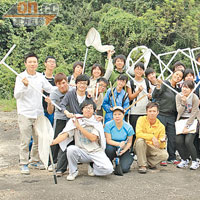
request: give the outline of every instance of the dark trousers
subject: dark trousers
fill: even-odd
[[[56,171],[61,171],[63,174],[67,169],[68,162],[67,157],[67,148],[64,152],[60,149],[59,149],[57,161],[57,167]],[[75,145],[74,141],[71,142],[66,146]]]
[[[67,122],[67,120],[56,119],[54,122],[55,131],[54,132],[54,139],[56,138],[63,129],[65,126]],[[58,154],[60,147],[58,143],[57,145],[51,146],[51,149],[53,158],[53,162],[56,163],[57,163]]]
[[[196,133],[195,136],[194,143],[196,150],[197,154],[197,158],[200,158],[200,144],[199,133]]]
[[[123,154],[121,155],[123,156],[119,156],[120,161],[121,165],[121,166],[123,173],[127,173],[130,169],[131,163],[132,165],[134,158],[133,160],[133,155],[130,154],[129,150],[128,150]],[[111,162],[113,161],[116,156],[117,158],[116,152],[118,148],[114,146],[110,145],[109,146],[107,143],[105,152],[108,157],[111,161]]]
[[[167,151],[169,155],[168,161],[169,160],[175,160],[176,158],[175,152],[176,150],[176,135],[175,126],[176,116],[170,116],[158,115],[158,118],[165,127],[166,133],[168,139],[167,144]]]
[[[145,116],[143,115],[132,115],[132,113],[129,117],[129,123],[132,125],[133,129],[135,132],[136,133],[136,125],[137,121],[140,116]],[[134,134],[133,137],[132,143],[131,152],[133,152],[133,145],[135,141],[136,137],[136,134]]]
[[[189,158],[189,156],[191,156],[193,161],[196,161],[197,155],[196,149],[193,142],[194,142],[194,137],[195,139],[196,134],[190,133],[186,134],[182,134],[176,135],[176,143],[177,149],[182,159],[185,160]]]

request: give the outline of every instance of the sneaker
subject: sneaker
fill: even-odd
[[[181,159],[181,161],[178,165],[177,163],[177,168],[184,168],[188,167],[189,160],[188,159],[186,160]]]
[[[195,170],[199,168],[199,162],[197,161],[192,161],[192,165],[190,167],[191,170]]]
[[[93,173],[93,169],[90,165],[89,163],[88,168],[88,175],[91,176],[95,176],[94,171]]]
[[[160,164],[162,166],[167,166],[167,161],[161,161]]]
[[[168,160],[167,163],[170,164],[175,164],[176,165],[180,163],[182,161],[174,160]]]
[[[69,174],[67,177],[67,180],[70,181],[76,180],[75,179],[78,175],[78,171],[74,172],[73,174]]]
[[[62,171],[57,171],[56,174],[57,177],[62,177],[63,175]]]
[[[141,166],[140,168],[139,166],[138,172],[142,174],[145,174],[147,172],[147,168],[145,166]]]
[[[51,172],[53,171],[53,168],[51,164],[49,167],[48,165],[48,171]],[[54,168],[58,167],[57,166],[57,162],[55,165],[54,163]]]
[[[29,164],[29,167],[35,169],[44,170],[45,168],[44,164],[43,164],[40,162],[33,162]]]
[[[28,166],[29,165],[23,165],[21,168],[21,174],[29,175],[30,173]]]

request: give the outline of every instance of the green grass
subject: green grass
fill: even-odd
[[[5,99],[0,99],[0,111],[10,112],[11,111],[16,109],[16,101],[14,98],[9,100]]]

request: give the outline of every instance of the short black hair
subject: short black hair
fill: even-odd
[[[83,63],[84,62],[78,61],[74,63],[73,66],[73,72],[74,72],[77,65],[80,65],[83,69]]]
[[[173,65],[173,73],[178,66],[183,66],[185,71],[186,67],[185,66],[182,62],[178,61]]]
[[[119,55],[117,55],[114,59],[114,64],[115,64],[117,59],[120,59],[124,61],[124,65],[126,61],[126,57],[122,54]]]
[[[135,64],[134,69],[136,69],[138,67],[143,68],[141,69],[145,70],[144,65],[144,63],[140,62],[139,62]]]
[[[90,80],[88,76],[86,74],[82,74],[78,76],[77,77],[75,81],[76,84],[81,81],[87,81],[87,85],[91,84],[90,83]]]
[[[38,56],[34,53],[29,53],[25,55],[24,61],[26,64],[27,59],[30,57],[36,57],[38,61]]]
[[[200,52],[198,55],[197,53],[196,60],[197,60],[197,62],[200,57]]]
[[[86,99],[82,102],[80,106],[80,107],[82,111],[84,107],[89,105],[93,105],[94,112],[96,109],[96,105],[92,99],[90,98],[91,99]]]
[[[97,79],[97,83],[102,82],[106,83],[107,86],[109,83],[107,79],[103,77],[99,77],[101,78]]]
[[[54,59],[56,61],[55,57],[51,56],[47,56],[45,59],[45,63],[46,63],[48,59]]]
[[[146,78],[149,74],[153,73],[156,73],[154,69],[149,67],[149,69],[148,67],[145,71],[145,74]]]
[[[146,111],[150,108],[157,107],[158,112],[159,110],[159,104],[156,102],[149,102],[146,106]]]
[[[195,86],[194,82],[190,80],[187,80],[183,82],[182,87],[186,87],[192,90],[193,90]]]
[[[188,74],[192,74],[193,76],[194,77],[195,77],[194,72],[192,69],[189,68],[185,69],[183,77],[184,80],[185,78]]]
[[[117,80],[125,80],[127,84],[128,80],[128,77],[126,75],[122,74],[118,76]]]

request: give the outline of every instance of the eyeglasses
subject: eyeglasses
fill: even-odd
[[[106,86],[101,84],[99,84],[99,87],[106,88],[107,88],[107,84]]]
[[[46,62],[50,63],[56,63],[56,61],[54,61],[53,61],[50,60]]]
[[[76,84],[83,85],[87,85],[89,83],[85,82],[79,82]]]
[[[93,108],[93,106],[86,106],[82,109],[92,110]]]

